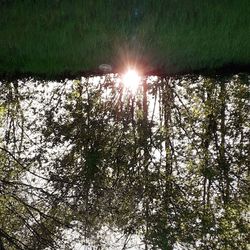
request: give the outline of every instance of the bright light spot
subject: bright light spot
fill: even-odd
[[[141,78],[137,71],[132,69],[129,69],[122,77],[122,81],[125,87],[130,90],[130,91],[134,93],[137,89],[141,82]]]

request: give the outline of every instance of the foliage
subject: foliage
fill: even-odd
[[[181,78],[146,78],[135,95],[123,86],[116,75],[108,75],[102,78],[84,78],[80,80],[51,83],[30,81],[1,85],[1,95],[0,106],[4,107],[1,118],[2,127],[0,177],[0,243],[7,249],[74,249],[75,243],[107,249],[115,249],[109,237],[105,234],[105,230],[118,237],[124,237],[123,249],[127,249],[130,237],[136,235],[141,238],[145,249],[218,249],[246,249],[249,235],[248,221],[249,125],[249,75],[236,75],[230,78],[193,76],[185,76]],[[72,239],[67,238],[70,233]]]

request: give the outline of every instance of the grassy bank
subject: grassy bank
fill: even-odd
[[[49,0],[39,1],[31,0],[19,1],[1,0],[0,5],[0,75],[12,75],[19,74],[42,75],[50,77],[67,74],[75,75],[79,72],[95,71],[102,62],[112,64],[117,71],[129,62],[146,65],[147,70],[160,69],[168,73],[188,72],[203,69],[216,69],[228,65],[234,65],[239,66],[250,65],[250,5],[249,0],[222,0],[218,1],[184,0],[180,1],[174,0],[130,0],[126,1],[110,0],[81,1],[77,0]]]

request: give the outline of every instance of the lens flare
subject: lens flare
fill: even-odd
[[[132,69],[129,69],[122,77],[122,82],[126,88],[130,90],[130,91],[134,93],[138,88],[141,82],[141,78],[139,74],[136,70]]]

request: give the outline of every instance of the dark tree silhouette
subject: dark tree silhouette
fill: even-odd
[[[181,78],[166,78],[144,79],[136,94],[132,94],[117,80],[117,76],[108,75],[98,81],[91,78],[72,81],[48,83],[44,82],[27,81],[1,84],[0,111],[0,249],[74,249],[74,244],[78,242],[86,246],[114,248],[107,232],[124,239],[120,248],[127,249],[133,236],[141,237],[145,249],[228,249],[246,249],[248,236],[247,223],[249,155],[249,102],[249,76],[237,75],[225,78],[217,77],[185,76]],[[66,236],[71,235],[72,241]]]

